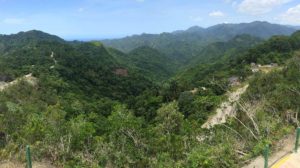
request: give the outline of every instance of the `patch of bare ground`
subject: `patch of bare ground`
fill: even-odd
[[[37,81],[37,79],[36,78],[31,75],[33,74],[30,74],[26,75],[13,81],[9,82],[0,82],[0,91],[2,91],[8,87],[9,87],[16,84],[22,80],[26,81],[27,82],[32,85],[36,85]]]
[[[0,164],[0,168],[23,168],[27,165],[25,163],[21,163],[16,161],[1,161]],[[33,162],[32,167],[35,168],[58,168],[52,165],[48,162]]]
[[[226,123],[227,119],[236,115],[237,106],[237,102],[238,102],[241,96],[247,89],[249,85],[248,84],[239,88],[234,91],[228,93],[228,100],[222,103],[221,104],[219,108],[217,108],[216,112],[217,113],[209,117],[209,119],[200,127],[205,128],[207,128],[208,129],[220,124]]]

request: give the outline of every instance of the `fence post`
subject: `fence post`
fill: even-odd
[[[265,146],[264,155],[264,160],[265,160],[264,164],[264,168],[268,168],[268,164],[269,150],[269,145],[267,145]]]
[[[299,143],[300,131],[300,127],[298,127],[296,133],[296,138],[295,147],[295,151],[297,154]]]
[[[30,148],[28,144],[26,147],[26,156],[27,164],[27,168],[32,168],[32,164],[31,157]]]

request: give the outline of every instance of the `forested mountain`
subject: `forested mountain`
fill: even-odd
[[[218,60],[223,59],[221,58],[225,56],[230,57],[236,55],[234,54],[229,54],[232,53],[237,53],[252,47],[262,42],[264,40],[263,39],[253,36],[246,34],[242,34],[236,36],[229,40],[225,42],[217,42],[211,43],[205,46],[195,57],[191,58],[190,63],[186,65],[190,66],[197,65],[209,62],[211,62],[214,60]]]
[[[77,45],[70,45],[60,38],[38,31],[31,31],[9,36],[2,36],[5,40],[0,39],[5,47],[1,53],[0,58],[1,69],[0,74],[13,79],[32,72],[36,76],[43,76],[50,75],[58,79],[62,79],[69,84],[67,88],[63,87],[59,89],[71,89],[75,92],[82,93],[87,96],[92,97],[108,97],[114,99],[119,99],[129,96],[136,96],[151,85],[151,83],[147,78],[140,74],[135,70],[120,63],[100,44],[91,42],[92,43],[81,43]]]
[[[161,81],[167,79],[173,75],[174,75],[176,67],[176,62],[158,51],[152,48],[148,47],[140,47],[136,49],[135,49],[128,53],[128,57],[130,63],[131,62],[137,67],[142,70],[142,73],[149,77],[154,76],[151,78],[156,79]]]
[[[210,36],[215,36],[219,38],[220,40],[225,39],[229,39],[239,34],[248,34],[256,37],[265,38],[265,39],[275,35],[289,35],[295,32],[296,28],[291,28],[287,26],[275,24],[273,24],[266,22],[255,21],[255,22],[248,23],[232,24],[222,24],[210,27],[206,29],[206,33]]]
[[[29,45],[27,44],[35,44],[41,41],[58,42],[64,42],[64,40],[56,36],[45,33],[40,31],[34,30],[26,32],[21,32],[17,34],[7,35],[0,35],[0,52],[6,52],[13,48],[13,50],[17,47],[25,47]]]
[[[285,60],[290,57],[289,52],[293,50],[292,45],[286,42],[290,39],[287,36],[274,36],[266,42],[262,43],[258,40],[252,37],[248,36],[244,36],[244,41],[250,42],[252,38],[252,44],[259,44],[249,50],[246,48],[250,44],[243,45],[243,42],[239,40],[243,38],[239,36],[226,43],[214,43],[210,45],[206,48],[204,53],[212,56],[217,55],[216,59],[212,59],[207,62],[202,62],[200,61],[196,64],[191,64],[189,68],[177,74],[177,80],[181,82],[186,86],[192,86],[198,83],[204,84],[201,82],[207,83],[206,77],[217,79],[225,79],[235,75],[245,77],[248,75],[251,63],[256,63],[261,65],[268,64],[277,63],[281,64]],[[296,41],[297,33],[295,33],[291,36],[290,40],[292,40]],[[278,55],[277,51],[278,52],[283,52],[283,55]],[[221,45],[223,47],[215,47]]]
[[[220,25],[209,31],[224,31],[228,35],[220,34],[220,39],[202,36],[200,32],[207,32],[208,29],[193,27],[186,31],[179,31],[169,34],[136,36],[136,44],[140,44],[139,37],[155,40],[156,36],[165,38],[150,45],[142,42],[142,46],[135,46],[128,54],[113,48],[108,48],[96,41],[88,42],[67,42],[58,37],[37,31],[32,31],[11,35],[0,36],[1,47],[0,60],[0,159],[24,160],[26,144],[31,146],[33,161],[46,160],[58,167],[228,167],[242,167],[252,158],[261,154],[266,144],[274,144],[279,139],[293,131],[294,124],[287,120],[287,114],[291,111],[299,114],[300,72],[300,32],[296,32],[289,36],[273,36],[267,40],[262,39],[274,34],[290,34],[293,30],[285,27],[274,25],[274,30],[268,27],[269,23],[255,22],[250,24],[228,25]],[[215,114],[217,108],[229,98],[227,93],[244,85],[248,86],[235,108],[236,115],[225,122],[209,129],[201,127],[209,117]],[[257,24],[262,25],[271,32],[261,34],[261,38],[243,34],[251,24],[256,28]],[[253,71],[259,64],[271,67],[267,72]],[[173,56],[180,58],[182,53],[189,54],[188,59],[174,59],[170,53],[179,54]],[[182,71],[177,67],[189,63]],[[237,80],[234,86],[229,79]],[[257,29],[258,37],[261,33]]]
[[[108,50],[112,56],[121,63],[135,69],[145,76],[156,82],[161,82],[168,79],[169,78],[173,75],[174,75],[178,68],[177,69],[178,62],[177,62],[163,54],[155,49],[154,49],[150,47],[144,46],[133,50],[127,54],[113,48],[108,48]]]
[[[121,39],[105,40],[102,41],[105,45],[116,48],[122,51],[127,52],[139,47],[144,46],[148,46],[154,48],[172,58],[178,60],[183,63],[185,63],[192,57],[196,56],[200,52],[203,47],[210,43],[220,41],[227,41],[231,39],[237,35],[244,34],[250,34],[250,35],[266,39],[274,35],[289,35],[296,31],[296,28],[265,22],[260,22],[256,21],[251,23],[231,24],[222,24],[206,28],[206,29],[199,27],[195,26],[188,29],[184,31],[176,31],[172,33],[152,34],[147,34],[137,35],[126,37]]]

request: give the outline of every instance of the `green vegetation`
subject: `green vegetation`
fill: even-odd
[[[285,135],[290,134],[297,123],[289,114],[299,113],[300,73],[300,31],[290,36],[275,36],[266,41],[247,35],[239,35],[226,42],[212,43],[198,53],[200,57],[191,57],[192,63],[176,74],[179,59],[173,60],[163,52],[149,47],[141,47],[126,54],[112,48],[107,48],[98,42],[66,42],[54,36],[33,31],[2,37],[15,44],[9,45],[0,37],[2,48],[0,52],[0,80],[8,82],[30,73],[37,79],[37,83],[29,83],[26,79],[22,80],[0,92],[0,158],[24,160],[25,145],[31,145],[33,160],[47,159],[55,165],[67,167],[196,167],[241,167],[249,159],[259,155],[266,143],[273,144]],[[226,97],[226,92],[232,88],[228,77],[237,76],[240,81],[249,83],[249,87],[238,105],[236,117],[231,118],[224,124],[218,125],[210,130],[201,128],[202,125]],[[252,74],[250,63],[263,64],[277,63],[281,67],[268,73],[259,72]]]
[[[165,80],[171,77],[174,73],[176,68],[176,64],[174,61],[158,51],[149,47],[140,47],[130,52],[128,55],[129,62],[133,63],[134,65],[140,69],[141,69],[141,73],[148,77],[150,77],[153,79],[160,81]]]

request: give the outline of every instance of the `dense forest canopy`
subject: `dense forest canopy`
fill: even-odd
[[[206,29],[194,27],[187,30],[164,34],[135,36],[115,41],[103,41],[107,45],[117,43],[126,47],[126,53],[114,48],[108,47],[97,41],[85,42],[68,42],[56,36],[38,31],[23,32],[13,35],[0,35],[0,159],[10,159],[24,161],[24,147],[29,144],[32,148],[32,156],[35,161],[46,160],[57,166],[68,167],[226,167],[241,167],[250,159],[261,154],[264,145],[272,143],[293,131],[294,124],[285,119],[287,111],[299,113],[300,73],[300,32],[288,27],[261,22],[255,22],[247,24],[223,24]],[[213,115],[221,104],[228,99],[228,93],[243,85],[250,85],[241,98],[241,104],[236,107],[236,116],[221,124],[209,129],[202,127],[209,117]],[[255,109],[249,118],[248,109]],[[259,31],[254,28],[264,28]],[[146,42],[141,43],[143,37]]]

